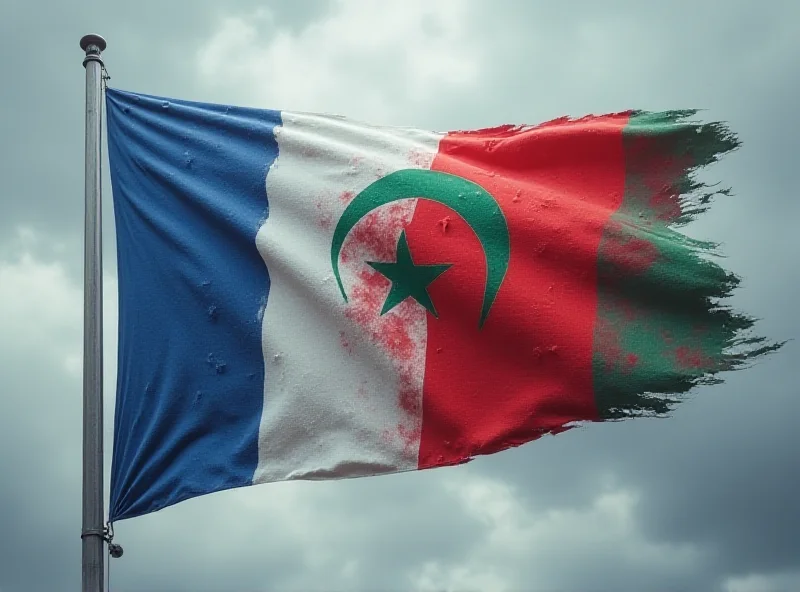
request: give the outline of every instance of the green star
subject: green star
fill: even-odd
[[[415,300],[438,318],[436,310],[427,291],[427,286],[435,280],[451,266],[450,264],[432,265],[415,265],[411,256],[404,230],[399,237],[397,248],[396,262],[366,262],[372,267],[392,282],[391,288],[384,303],[381,316],[411,296]]]

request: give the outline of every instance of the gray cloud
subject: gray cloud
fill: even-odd
[[[744,140],[744,147],[707,173],[735,187],[736,197],[722,200],[689,231],[723,242],[727,265],[746,279],[734,303],[763,319],[758,330],[780,340],[800,335],[800,313],[797,308],[800,201],[796,199],[797,107],[800,46],[794,31],[800,5],[787,1],[746,2],[682,1],[654,5],[630,1],[535,3],[506,0],[441,3],[406,2],[404,11],[363,25],[368,4],[349,10],[343,2],[139,2],[130,5],[45,1],[0,4],[0,47],[4,85],[0,98],[0,200],[0,377],[0,474],[0,591],[74,589],[80,577],[80,284],[83,171],[83,74],[77,40],[93,30],[108,37],[107,63],[115,86],[147,93],[293,109],[311,108],[436,129],[465,128],[625,109],[706,108],[705,118],[726,119]],[[800,412],[796,342],[782,352],[718,386],[699,390],[669,418],[589,426],[456,468],[339,483],[277,484],[212,495],[116,526],[127,554],[111,566],[115,590],[274,590],[395,589],[620,590],[663,589],[788,591],[800,581],[800,469],[800,437],[792,424]],[[221,33],[229,16],[252,28],[246,52]],[[110,449],[114,347],[112,335],[107,346],[107,436]],[[115,273],[111,206],[106,207],[107,275]],[[269,64],[279,41],[291,48],[285,70]],[[114,330],[113,284],[109,282],[108,333]],[[359,42],[369,32],[383,37],[371,50]],[[438,53],[427,63],[414,57],[415,47]]]

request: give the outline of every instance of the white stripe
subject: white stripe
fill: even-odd
[[[270,214],[258,233],[256,244],[268,268],[271,284],[262,324],[265,365],[264,406],[259,436],[259,462],[253,479],[255,483],[280,480],[341,478],[417,469],[426,338],[426,312],[410,299],[383,316],[379,315],[390,284],[365,261],[394,261],[399,234],[414,212],[414,199],[385,206],[365,217],[351,232],[342,249],[340,272],[349,300],[345,303],[334,278],[329,256],[334,229],[349,200],[379,178],[402,168],[429,168],[438,149],[440,135],[416,130],[373,127],[333,117],[283,112],[283,125],[275,129],[279,153],[266,178]]]

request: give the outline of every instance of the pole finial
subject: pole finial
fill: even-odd
[[[80,41],[80,46],[85,52],[85,57],[83,61],[84,68],[90,61],[98,62],[102,68],[103,64],[101,54],[106,48],[107,44],[104,38],[95,34],[90,34],[82,37]]]
[[[92,53],[92,46],[97,48],[98,53],[104,51],[108,45],[102,36],[94,34],[89,34],[82,37],[80,41],[80,46],[87,54]]]

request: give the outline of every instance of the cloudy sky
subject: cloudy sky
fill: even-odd
[[[800,81],[800,4],[791,0],[553,1],[526,0],[140,0],[130,3],[68,0],[3,0],[0,14],[0,395],[0,592],[75,590],[80,583],[81,301],[84,73],[78,39],[87,32],[101,33],[110,42],[105,57],[114,87],[163,96],[271,108],[333,112],[381,123],[440,130],[543,121],[554,117],[628,109],[704,108],[704,118],[727,120],[745,144],[708,173],[734,186],[736,196],[721,200],[689,232],[723,242],[728,267],[746,280],[733,304],[761,318],[759,332],[779,340],[800,337],[797,166]],[[149,516],[120,522],[115,530],[126,555],[110,565],[114,591],[321,590],[673,591],[784,592],[800,590],[800,452],[798,344],[790,343],[780,353],[714,387],[700,389],[668,419],[594,425],[455,468],[344,482],[265,485],[198,498]],[[105,231],[107,442],[113,410],[116,304],[113,218],[106,199]]]

